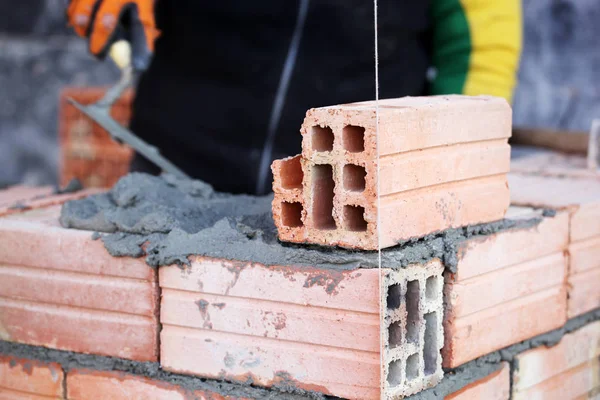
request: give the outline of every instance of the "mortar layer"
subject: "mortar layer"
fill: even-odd
[[[152,267],[175,264],[189,264],[188,256],[197,255],[259,263],[269,266],[276,265],[307,266],[343,270],[378,267],[378,255],[376,251],[360,251],[311,245],[293,245],[279,242],[271,211],[272,196],[262,197],[217,193],[206,183],[193,180],[183,180],[167,175],[157,177],[140,173],[132,173],[122,178],[109,192],[67,202],[62,207],[60,221],[63,227],[103,232],[102,239],[108,252],[114,256],[146,257],[146,262]],[[449,230],[422,238],[408,241],[382,251],[382,266],[392,268],[404,267],[413,263],[424,263],[438,257],[450,271],[455,271],[457,263],[457,245],[468,238],[514,228],[525,228],[539,223],[541,217],[527,220],[508,220]]]
[[[83,354],[23,344],[19,344],[0,340],[0,355],[4,355],[24,359],[49,363],[59,363],[65,372],[76,369],[86,369],[100,371],[109,371],[122,372],[151,379],[170,383],[189,390],[203,390],[210,391],[234,398],[292,400],[323,400],[336,399],[336,397],[326,396],[319,393],[301,390],[284,380],[273,389],[267,389],[251,386],[252,382],[245,384],[236,384],[218,380],[194,377],[167,372],[161,369],[160,364],[155,362],[141,362],[111,357]]]
[[[518,369],[518,364],[514,357],[525,351],[542,346],[552,347],[558,343],[564,335],[573,332],[590,323],[595,321],[600,320],[600,308],[572,319],[568,321],[563,327],[521,342],[495,352],[486,355],[453,369],[445,370],[444,378],[436,387],[423,391],[407,398],[411,400],[432,400],[441,399],[450,394],[460,390],[466,386],[489,375],[499,369],[502,361],[506,361],[510,363],[511,367],[511,380],[515,368]]]

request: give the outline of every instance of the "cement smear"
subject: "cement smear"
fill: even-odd
[[[327,268],[341,270],[378,267],[377,252],[352,250],[311,245],[293,245],[279,242],[271,211],[272,196],[260,197],[217,193],[207,184],[199,181],[183,180],[167,175],[156,177],[139,173],[132,173],[122,178],[110,192],[68,202],[63,205],[60,220],[63,227],[103,232],[102,239],[109,253],[114,256],[146,257],[146,262],[153,267],[175,264],[189,264],[188,256],[199,255],[272,265],[286,265]],[[416,240],[410,240],[382,251],[382,263],[383,267],[398,268],[439,258],[451,272],[456,270],[458,245],[468,238],[488,235],[502,230],[532,226],[538,223],[540,218],[526,220],[506,220],[463,228],[448,230]]]
[[[483,378],[496,371],[501,367],[501,362],[506,361],[510,363],[511,367],[511,378],[515,368],[518,369],[518,363],[515,358],[518,354],[528,350],[542,346],[551,347],[557,344],[565,334],[571,333],[592,322],[600,320],[600,309],[596,309],[578,317],[571,319],[562,327],[556,330],[538,336],[513,345],[495,352],[491,353],[451,370],[445,370],[444,378],[437,386],[426,390],[409,397],[410,400],[430,400],[441,399],[450,394],[460,390],[471,383]]]
[[[190,391],[201,390],[216,392],[226,397],[237,398],[284,400],[328,400],[337,398],[313,392],[308,392],[291,386],[283,385],[274,389],[267,389],[254,387],[249,384],[240,384],[230,383],[218,380],[202,378],[171,373],[162,370],[159,363],[147,362],[141,362],[111,357],[82,354],[73,352],[50,349],[42,347],[0,341],[0,354],[35,361],[59,363],[65,372],[75,369],[89,369],[93,370],[122,372],[174,384]]]

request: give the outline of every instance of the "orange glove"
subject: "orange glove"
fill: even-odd
[[[155,25],[154,10],[154,0],[71,0],[67,12],[68,21],[78,35],[88,38],[90,52],[98,58],[103,59],[115,41],[124,39],[130,42],[132,50],[132,59],[133,67],[137,70],[143,70],[147,68],[154,48],[154,41],[158,35]]]

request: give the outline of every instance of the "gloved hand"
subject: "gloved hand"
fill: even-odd
[[[154,0],[71,0],[67,12],[67,16],[69,23],[80,36],[88,38],[90,52],[102,60],[108,53],[113,43],[119,40],[127,40],[131,44],[133,69],[142,70],[147,69],[154,47],[154,41],[158,35],[155,25],[154,10]]]

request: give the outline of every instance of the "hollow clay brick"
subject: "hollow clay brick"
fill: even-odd
[[[411,395],[438,384],[443,376],[441,355],[440,351],[444,345],[443,316],[443,267],[437,259],[425,265],[414,265],[403,269],[393,270],[386,269],[382,271],[382,285],[381,296],[383,315],[382,338],[382,399],[396,399]]]
[[[382,316],[379,310],[379,269],[340,270],[285,266],[271,266],[203,257],[194,257],[190,266],[183,269],[176,266],[162,267],[158,273],[162,291],[161,314],[161,366],[173,372],[245,382],[250,377],[255,384],[268,387],[283,383],[307,390],[354,399],[379,399],[383,394],[380,381],[380,329]],[[406,344],[404,358],[415,355],[417,376],[411,378],[411,385],[407,392],[432,385],[441,377],[441,358],[439,350],[443,344],[442,319],[442,266],[438,261],[429,266],[417,265],[406,270],[389,271],[400,286],[410,270],[412,279],[421,282],[421,292],[416,292],[416,297],[429,295],[415,311],[417,317],[411,321],[418,326],[419,336],[415,342]],[[389,296],[395,302],[401,303],[406,293],[396,291]],[[406,321],[401,311],[395,311],[395,322]],[[427,277],[436,275],[437,283],[426,286]],[[423,372],[423,354],[427,354],[428,374]],[[435,312],[438,320],[426,319],[423,314]],[[400,370],[394,369],[390,375],[398,374],[392,379],[402,379]]]
[[[504,100],[490,97],[441,96],[437,97],[392,99],[380,101],[378,134],[374,101],[313,109],[308,111],[301,129],[303,140],[301,155],[276,161],[272,165],[275,197],[272,212],[282,241],[313,243],[371,250],[395,245],[400,241],[455,227],[501,219],[508,208],[509,194],[506,177],[509,168],[510,148],[506,142],[511,133],[511,109]],[[381,226],[377,229],[378,209]],[[381,203],[378,207],[378,192]]]
[[[37,400],[53,398],[54,399],[63,398],[63,386],[64,374],[60,365],[53,363],[43,363],[38,361],[23,359],[0,355],[0,399],[14,400],[25,399]]]
[[[459,391],[445,397],[445,400],[508,400],[510,397],[510,365],[506,362],[502,362],[502,367],[497,371],[484,378],[470,384]]]
[[[469,239],[459,246],[457,273],[447,273],[445,290],[446,304],[445,328],[446,342],[443,351],[444,368],[453,368],[481,356],[526,339],[560,327],[565,323],[567,309],[566,282],[568,258],[564,255],[568,242],[568,213],[561,212],[552,218],[544,218],[538,225],[527,228],[517,228],[484,237]],[[539,217],[539,212],[521,218]]]
[[[513,385],[513,399],[518,400],[525,399],[529,400],[546,399],[572,399],[587,398],[600,390],[600,380],[598,374],[600,367],[600,322],[596,321],[564,336],[559,343],[552,347],[539,347],[520,354],[516,357],[518,368],[514,370]]]
[[[142,259],[114,258],[107,253],[100,240],[93,241],[91,232],[65,229],[59,226],[57,219],[61,208],[55,207],[36,209],[0,218],[0,317],[0,337],[4,340],[79,352],[106,355],[144,361],[156,361],[158,357],[158,323],[157,319],[158,293],[155,271],[146,265]]]
[[[172,384],[126,373],[88,370],[70,370],[67,376],[67,396],[68,400],[91,399],[107,399],[116,400],[145,399],[168,400],[211,400],[242,399],[237,397],[223,396],[210,390],[191,390]]]

